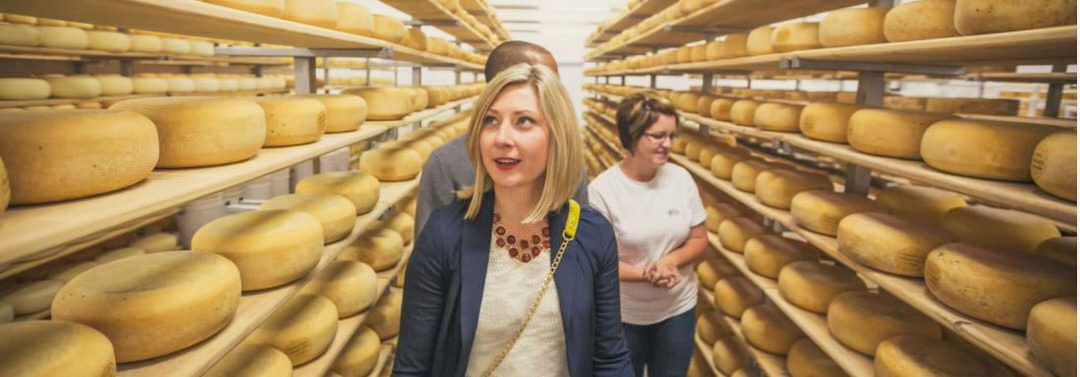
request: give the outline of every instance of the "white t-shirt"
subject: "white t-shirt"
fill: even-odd
[[[691,227],[704,223],[706,215],[694,180],[684,168],[668,163],[661,167],[654,178],[648,182],[637,181],[626,176],[617,164],[600,174],[589,186],[589,202],[612,223],[616,234],[620,262],[643,266],[656,261],[679,247],[688,239]],[[622,319],[626,323],[637,325],[647,325],[657,323],[692,309],[697,303],[697,279],[691,264],[679,268],[680,282],[670,289],[655,286],[648,282],[622,282],[620,286]]]

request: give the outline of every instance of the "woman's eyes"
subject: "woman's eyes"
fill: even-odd
[[[492,116],[484,116],[482,119],[482,123],[485,125],[494,125],[498,123],[498,121],[496,117]]]
[[[530,117],[526,116],[522,116],[524,117],[519,117],[517,120],[517,124],[520,125],[532,125],[536,123],[534,119]]]
[[[514,119],[514,124],[518,126],[529,126],[534,125],[538,122],[532,117],[528,116],[522,116]],[[490,126],[497,125],[499,122],[498,118],[494,116],[486,116],[482,118],[483,124]]]

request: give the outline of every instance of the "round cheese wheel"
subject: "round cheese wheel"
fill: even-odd
[[[713,98],[712,102],[710,103],[708,112],[701,114],[708,116],[713,119],[725,121],[731,120],[731,111],[735,101],[727,98]]]
[[[35,204],[86,197],[116,190],[135,184],[149,175],[158,158],[158,137],[153,123],[141,115],[129,112],[105,110],[73,110],[63,111],[9,113],[0,118],[0,151],[10,180],[11,204]]]
[[[1077,247],[1077,237],[1057,237],[1042,242],[1033,252],[1035,254],[1045,256],[1071,265],[1076,267]]]
[[[790,203],[790,212],[795,222],[802,227],[815,232],[835,237],[840,220],[854,213],[881,211],[880,207],[872,200],[864,196],[858,195],[834,192],[830,190],[807,190],[799,193],[793,197]]]
[[[686,47],[681,47],[677,49],[677,63],[681,64],[688,63],[692,61],[692,47],[688,46],[684,46]]]
[[[129,95],[134,92],[134,84],[132,79],[119,75],[111,74],[109,75],[98,75],[93,77],[99,82],[101,89],[101,95],[106,96],[114,96]]]
[[[757,109],[761,103],[751,100],[738,100],[732,104],[729,112],[731,121],[737,125],[748,126],[755,126],[755,116],[757,112]]]
[[[749,33],[733,33],[726,36],[714,55],[709,55],[715,57],[709,57],[710,60],[728,59],[746,56],[750,55],[748,48]]]
[[[364,263],[379,271],[384,271],[393,268],[402,259],[404,248],[404,243],[400,235],[388,228],[383,228],[367,232],[356,241],[342,249],[338,256],[338,260],[352,260]]]
[[[50,274],[49,279],[66,283],[82,273],[102,263],[98,261],[88,261],[71,265],[66,268]]]
[[[756,189],[756,183],[758,175],[762,172],[776,167],[766,162],[761,160],[749,158],[735,164],[731,172],[731,182],[738,190],[753,193]]]
[[[938,339],[942,338],[942,329],[938,324],[905,303],[885,294],[860,291],[861,292],[846,292],[835,297],[829,305],[827,313],[827,323],[829,331],[837,341],[855,351],[872,356],[881,342],[898,335],[915,335]]]
[[[386,340],[394,337],[398,335],[400,326],[400,319],[402,302],[403,298],[401,290],[390,289],[378,302],[365,319],[365,323],[378,334],[381,340]]]
[[[1029,316],[1026,330],[1027,342],[1031,349],[1032,354],[1058,376],[1075,376],[1077,367],[1077,329],[1077,306],[1075,296],[1051,299],[1040,303],[1033,307]]]
[[[412,243],[415,230],[415,219],[412,215],[405,211],[399,211],[387,222],[386,226],[399,234],[403,240],[405,245]]]
[[[357,210],[357,215],[362,215],[373,210],[378,201],[380,194],[380,185],[378,180],[371,175],[357,172],[332,172],[323,173],[305,178],[296,184],[295,192],[300,193],[330,193],[344,196],[354,203]]]
[[[153,53],[162,52],[164,48],[162,39],[160,37],[151,35],[132,35],[130,38],[130,49],[134,52],[138,52]]]
[[[963,35],[968,35],[994,33],[1050,27],[1062,25],[1075,25],[1077,21],[1077,9],[1075,0],[1053,0],[1035,3],[1022,1],[1000,0],[957,0],[956,5],[955,18],[956,30]]]
[[[219,86],[220,92],[229,93],[239,91],[239,80],[237,79],[224,78],[219,80]]]
[[[89,38],[87,32],[81,29],[72,27],[39,26],[37,29],[40,33],[41,45],[46,48],[69,49],[75,49],[81,50],[89,48]]]
[[[1055,238],[1060,237],[1060,232],[1054,223],[1043,218],[1018,211],[981,206],[966,206],[953,209],[945,216],[943,224],[945,229],[953,235],[959,241],[978,246],[1009,252],[1032,252],[1044,241]]]
[[[288,97],[260,97],[255,101],[264,110],[266,117],[266,135],[265,146],[287,146],[311,143],[319,140],[325,131],[326,127],[326,107],[320,102],[311,98]]]
[[[855,112],[850,116],[846,133],[846,139],[853,149],[869,154],[892,157],[911,159],[921,159],[920,148],[925,131],[934,123],[944,119],[943,115],[880,109],[862,109]]]
[[[381,181],[406,181],[415,178],[420,172],[423,167],[423,161],[420,154],[399,144],[387,143],[378,148],[365,151],[360,158],[361,169],[367,173],[371,174]]]
[[[263,210],[291,210],[304,212],[318,219],[322,227],[324,243],[329,244],[345,238],[351,233],[356,221],[356,209],[354,204],[343,196],[327,193],[298,193],[294,194],[281,195],[263,203],[258,209]]]
[[[748,343],[758,349],[775,354],[786,354],[794,342],[806,336],[778,307],[770,303],[764,303],[747,309],[741,318],[742,333]]]
[[[247,99],[172,97],[168,98],[152,98],[125,100],[112,105],[112,109],[132,111],[145,115],[153,121],[157,127],[161,153],[157,166],[172,168],[208,166],[224,164],[246,160],[256,155],[266,140],[267,126],[267,117],[262,107]]]
[[[52,96],[59,98],[90,98],[102,96],[102,88],[100,82],[91,76],[83,75],[72,76],[53,78],[48,78]]]
[[[20,316],[38,313],[49,309],[54,297],[64,284],[65,281],[51,280],[42,280],[25,283],[19,285],[13,290],[0,297],[0,301],[8,303],[12,305],[15,313]]]
[[[149,235],[132,242],[130,246],[142,249],[150,253],[178,250],[178,238],[176,234],[162,232]]]
[[[209,3],[221,5],[246,11],[279,18],[283,18],[284,14],[284,0],[203,0]]]
[[[41,45],[42,41],[40,31],[33,26],[13,24],[0,24],[0,44],[19,46],[28,46],[32,47]]]
[[[137,77],[132,79],[133,93],[138,94],[164,94],[168,92],[169,86],[168,81],[162,78],[148,77]]]
[[[720,312],[714,311],[710,311],[699,316],[695,327],[697,335],[708,344],[714,344],[720,337],[727,336],[731,336],[733,333],[732,329],[727,325],[725,320]]]
[[[887,211],[894,215],[916,221],[938,226],[943,222],[946,214],[955,208],[962,207],[967,205],[966,199],[959,194],[930,187],[910,185],[899,185],[880,190],[876,194],[876,202]]]
[[[193,79],[186,77],[169,77],[165,79],[168,84],[168,91],[170,94],[174,94],[193,93],[195,90],[195,83]]]
[[[751,355],[742,342],[736,336],[722,336],[713,344],[712,351],[715,367],[721,372],[727,374],[731,374],[737,371],[750,366],[752,363]]]
[[[713,175],[718,178],[727,180],[731,180],[734,166],[743,161],[751,158],[750,156],[744,153],[740,153],[735,150],[720,150],[722,151],[714,156],[710,164],[710,170]]]
[[[258,86],[258,81],[256,78],[252,78],[243,78],[239,79],[238,83],[239,87],[239,90],[244,91],[252,91],[257,90]]]
[[[108,31],[87,31],[88,48],[92,50],[98,50],[112,52],[126,52],[131,50],[132,41],[128,35],[123,33]]]
[[[803,108],[799,118],[799,130],[807,137],[813,139],[846,144],[849,120],[861,107],[852,105],[833,103],[813,103]]]
[[[1077,197],[1076,178],[1077,166],[1076,162],[1077,136],[1075,132],[1056,132],[1046,137],[1037,145],[1032,158],[1031,167],[1031,177],[1039,187],[1055,196],[1075,202]]]
[[[743,253],[747,242],[751,239],[757,236],[768,233],[768,229],[753,219],[746,217],[737,217],[723,221],[718,228],[719,237],[724,248],[737,253]]]
[[[194,84],[194,91],[198,93],[215,93],[220,91],[220,86],[218,78],[208,77],[193,77],[192,80]]]
[[[838,250],[860,264],[882,271],[904,276],[922,277],[927,254],[936,248],[951,241],[953,237],[940,229],[879,212],[865,212],[850,215],[844,218],[839,224],[837,231]]]
[[[763,291],[746,278],[741,276],[734,276],[719,280],[713,288],[714,300],[714,304],[717,309],[727,315],[734,318],[741,318],[745,310],[758,304],[765,302],[765,299]]]
[[[878,347],[874,359],[874,371],[876,377],[917,377],[962,376],[1006,377],[1015,375],[995,360],[976,354],[950,342],[922,336],[910,335],[901,335],[883,341]]]
[[[377,364],[381,346],[379,337],[377,333],[369,327],[361,326],[352,336],[336,359],[331,367],[331,371],[343,377],[365,377],[371,374]]]
[[[270,346],[286,354],[294,367],[302,365],[315,359],[326,351],[336,334],[338,322],[337,311],[333,303],[328,299],[318,295],[300,294],[293,297],[275,311],[245,340],[245,344]]]
[[[885,43],[886,39],[884,35],[884,18],[891,8],[885,7],[869,7],[867,8],[853,8],[843,9],[831,12],[824,18],[819,27],[819,37],[821,45],[825,47],[838,47],[869,44]]]
[[[353,261],[339,260],[331,263],[311,280],[302,290],[307,293],[318,294],[331,300],[335,305],[339,318],[346,318],[366,310],[373,304],[378,293],[378,288],[376,272],[368,265]]]
[[[779,275],[781,270],[788,264],[799,261],[816,261],[818,256],[817,250],[804,242],[797,241],[772,234],[765,234],[753,238],[746,242],[744,252],[746,265],[752,272],[775,280]]]
[[[774,50],[772,43],[772,37],[774,30],[774,28],[770,26],[764,26],[753,29],[747,36],[746,47],[746,52],[750,55],[761,55],[774,53],[780,50]]]
[[[764,130],[784,132],[798,132],[800,128],[800,116],[803,108],[802,106],[774,103],[763,103],[755,108],[753,124],[757,127]]]
[[[39,79],[27,78],[0,78],[0,99],[5,100],[36,100],[49,98],[51,94],[51,87],[48,81]]]
[[[338,8],[335,0],[284,0],[284,19],[316,26],[333,29],[337,26],[338,18]]]
[[[803,338],[796,341],[791,347],[787,354],[785,366],[792,377],[847,377],[846,372],[830,357],[808,338]]]
[[[815,22],[799,22],[788,24],[780,25],[776,27],[771,36],[771,48],[777,52],[787,52],[801,50],[814,49],[822,47],[819,36],[819,24]]]
[[[213,43],[205,41],[196,41],[194,40],[190,42],[191,45],[190,54],[197,56],[214,56],[215,52]]]
[[[137,256],[144,255],[147,253],[144,249],[133,247],[123,247],[125,248],[114,249],[103,253],[94,258],[99,262],[104,263],[127,258]]]
[[[685,156],[692,161],[697,162],[697,160],[700,156],[702,148],[706,145],[705,142],[698,137],[692,137],[687,143],[686,148],[684,152]]]
[[[374,36],[374,19],[372,13],[364,6],[360,4],[343,2],[338,1],[337,4],[338,16],[336,29],[346,32],[366,36]]]
[[[419,51],[427,51],[427,37],[425,33],[419,28],[409,28],[405,39],[403,42],[404,45]]]
[[[362,125],[367,117],[367,105],[363,98],[352,95],[311,95],[309,96],[297,96],[303,98],[309,98],[317,100],[325,106],[326,110],[326,132],[330,133],[354,131]]]
[[[714,158],[720,151],[720,150],[717,146],[708,144],[704,144],[701,149],[696,159],[703,168],[707,169],[711,169],[711,162]]]
[[[116,362],[113,346],[104,335],[90,327],[71,322],[35,320],[0,324],[0,375],[8,377],[43,377],[48,376],[87,377],[110,376],[116,374]]]
[[[1031,177],[1031,161],[1037,144],[1048,135],[1053,132],[1052,128],[1034,125],[1019,125],[1001,122],[965,120],[945,120],[935,123],[926,130],[921,145],[921,156],[932,167],[946,172],[974,177],[1016,181],[1029,181]]]
[[[199,228],[191,241],[192,249],[220,254],[233,261],[239,269],[245,291],[257,290],[279,286],[303,277],[318,263],[323,251],[323,232],[321,224],[315,217],[303,212],[286,210],[261,210],[231,214],[214,220]]]
[[[775,208],[788,209],[794,196],[803,191],[816,190],[831,190],[833,185],[827,176],[780,168],[762,171],[756,178],[754,194],[757,200],[763,204]]]
[[[883,26],[883,32],[886,39],[890,42],[898,42],[951,37],[959,35],[954,25],[953,18],[956,6],[956,0],[919,0],[896,5],[886,15]]]
[[[408,34],[407,30],[402,22],[396,18],[378,14],[373,14],[374,27],[374,37],[380,39],[397,44],[403,43]],[[451,57],[461,50],[454,45],[451,45],[449,50]]]
[[[978,319],[1010,328],[1023,330],[1027,322],[1030,309],[1040,302],[1055,297],[1076,295],[1076,273],[1075,268],[1046,257],[1015,251],[997,251],[960,243],[951,243],[938,248],[928,255],[925,271],[927,288],[937,298],[949,307]]]
[[[235,265],[219,255],[198,252],[174,251],[128,258],[99,265],[77,276],[62,288],[53,302],[52,315],[54,319],[83,323],[91,326],[105,334],[114,345],[118,362],[139,361],[171,353],[189,347],[211,336],[226,326],[235,313],[240,295],[241,276]]]
[[[699,263],[696,269],[696,274],[701,285],[710,289],[721,279],[740,275],[739,271],[727,261],[721,258],[711,257]]]
[[[242,344],[233,349],[221,360],[203,376],[208,377],[291,377],[293,371],[291,362],[285,354],[269,346],[261,345],[246,345]]]
[[[363,88],[355,88],[346,90],[345,94],[357,95],[364,99],[368,107],[367,119],[376,121],[393,120],[400,119],[412,112],[412,110],[409,105],[411,101],[412,93],[402,88],[386,87],[367,87]]]
[[[174,38],[161,38],[162,42],[162,51],[168,54],[181,55],[189,55],[191,52],[191,43],[186,40]]]

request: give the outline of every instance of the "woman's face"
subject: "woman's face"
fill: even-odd
[[[541,179],[545,171],[548,158],[549,126],[546,119],[540,110],[539,100],[531,87],[525,84],[507,85],[498,96],[482,119],[483,128],[480,135],[480,146],[483,165],[496,187],[511,188],[542,184]]]
[[[645,130],[644,134],[638,139],[634,149],[633,157],[648,162],[658,167],[668,162],[673,136],[675,135],[676,125],[675,117],[664,114],[659,114],[655,123]]]

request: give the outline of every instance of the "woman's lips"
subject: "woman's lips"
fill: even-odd
[[[520,160],[509,158],[496,158],[494,160],[496,168],[503,171],[510,170],[516,167],[520,162]]]

